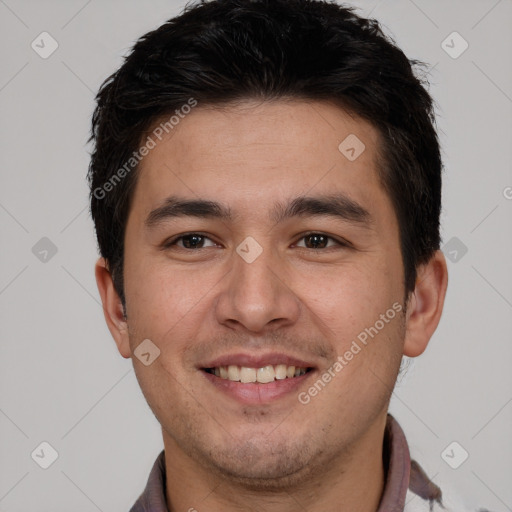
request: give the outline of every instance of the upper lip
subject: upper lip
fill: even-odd
[[[312,363],[296,357],[282,353],[271,352],[273,353],[256,354],[240,353],[223,355],[198,366],[201,368],[214,368],[222,366],[228,366],[233,365],[254,368],[261,368],[268,365],[273,365],[284,364],[288,366],[292,366],[304,368],[313,368],[316,366]]]

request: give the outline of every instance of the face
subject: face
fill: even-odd
[[[133,356],[136,374],[146,399],[161,424],[167,448],[203,468],[241,480],[303,478],[334,460],[368,436],[385,413],[404,349],[403,270],[396,215],[379,179],[376,162],[379,141],[377,132],[369,123],[352,117],[336,107],[323,102],[281,101],[232,105],[223,109],[197,106],[143,159],[127,224],[125,239],[124,282],[126,298],[126,331],[119,336],[118,349],[128,358],[144,340],[151,340],[149,352],[160,350],[158,357],[147,366]]]

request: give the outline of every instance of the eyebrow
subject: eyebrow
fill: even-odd
[[[303,196],[297,197],[285,204],[277,202],[270,212],[269,217],[273,222],[278,223],[293,217],[313,216],[330,216],[367,227],[373,222],[370,212],[358,203],[344,194],[339,194],[326,195],[313,197],[309,196]],[[170,195],[163,204],[150,212],[145,221],[147,227],[152,228],[168,219],[184,217],[190,217],[216,219],[227,221],[233,221],[234,215],[229,207],[215,201],[207,200],[192,200]]]
[[[170,196],[164,202],[164,204],[151,211],[145,221],[146,226],[150,228],[155,226],[168,219],[180,217],[214,218],[224,220],[232,220],[232,214],[229,208],[215,201],[203,200],[191,200],[180,198],[176,196]]]

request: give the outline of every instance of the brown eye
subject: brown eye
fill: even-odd
[[[165,244],[165,248],[169,248],[175,246],[185,249],[201,249],[210,246],[215,246],[216,244],[209,238],[204,235],[197,233],[189,233],[175,238]],[[205,241],[209,240],[212,243],[209,245],[205,245]]]
[[[306,240],[306,247],[311,248],[325,248],[328,242],[328,237],[318,234],[312,234],[314,235],[309,235],[303,238]]]
[[[296,244],[299,246],[304,247],[310,249],[323,249],[329,247],[336,246],[341,246],[345,245],[333,238],[324,234],[320,233],[312,233],[304,235],[301,239],[305,241],[303,245]],[[334,244],[328,245],[330,241],[334,242]]]
[[[205,237],[201,235],[197,235],[193,234],[195,235],[188,235],[181,237],[182,242],[184,247],[189,249],[192,248],[201,248],[204,242]]]

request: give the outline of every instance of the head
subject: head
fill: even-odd
[[[376,21],[361,18],[350,8],[322,1],[276,0],[228,0],[198,3],[138,41],[120,69],[101,85],[93,118],[93,150],[89,174],[92,212],[101,254],[96,273],[107,322],[122,355],[129,358],[146,338],[159,356],[148,366],[132,358],[141,387],[169,442],[173,442],[193,461],[242,481],[301,477],[363,439],[384,416],[402,357],[422,354],[440,318],[446,286],[446,266],[440,250],[441,161],[431,98],[413,69],[421,63],[410,61],[382,31]],[[307,367],[293,397],[268,390],[259,397],[232,397],[208,370],[239,361],[244,366],[299,362]],[[322,390],[308,392],[327,373],[331,375]]]

